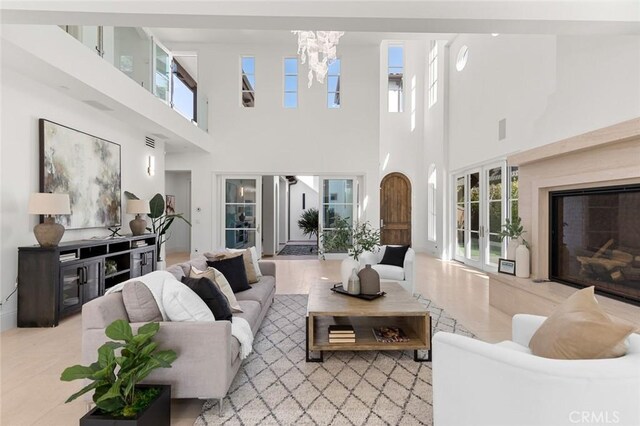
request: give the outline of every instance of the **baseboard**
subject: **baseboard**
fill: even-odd
[[[2,332],[17,327],[17,310],[12,310],[14,311],[2,312],[0,315],[0,332]]]

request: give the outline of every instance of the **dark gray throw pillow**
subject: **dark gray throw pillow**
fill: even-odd
[[[237,256],[218,260],[208,260],[207,262],[208,266],[212,267],[222,273],[229,283],[234,293],[236,293],[247,290],[251,288],[249,284],[244,262],[242,254]]]
[[[380,264],[390,265],[395,266],[403,267],[405,255],[409,248],[409,244],[404,246],[387,246],[384,253],[383,258],[379,263]]]
[[[231,321],[232,317],[232,312],[227,299],[214,283],[209,278],[198,278],[182,277],[181,281],[197,294],[202,299],[212,312],[216,320],[227,320]]]

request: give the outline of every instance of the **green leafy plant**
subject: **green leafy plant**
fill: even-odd
[[[183,213],[166,214],[165,207],[165,199],[159,192],[149,201],[150,211],[148,215],[151,220],[151,227],[147,227],[147,230],[157,235],[157,248],[156,253],[157,261],[162,261],[161,250],[162,245],[171,237],[167,232],[176,218],[182,220],[191,227],[191,223],[185,218]],[[125,190],[124,194],[127,198],[136,200],[140,199],[134,194]]]
[[[64,381],[71,381],[79,379],[87,379],[92,382],[69,397],[66,402],[70,402],[89,391],[94,390],[93,400],[98,408],[106,414],[116,417],[132,417],[145,408],[161,391],[157,388],[136,389],[136,385],[157,368],[169,368],[178,355],[172,350],[158,351],[158,343],[151,341],[159,329],[159,323],[148,323],[139,328],[138,334],[134,335],[128,322],[124,320],[116,320],[107,327],[105,333],[112,340],[105,343],[98,350],[98,360],[88,366],[76,365],[66,368],[63,372],[60,379]]]
[[[518,215],[511,220],[508,217],[505,221],[505,224],[502,225],[502,231],[498,234],[502,240],[506,238],[517,239],[521,237],[525,232],[523,227],[521,223],[521,219]]]
[[[302,231],[303,235],[307,236],[307,235],[311,238],[318,235],[319,223],[319,213],[317,209],[313,208],[309,208],[302,213],[298,222],[298,226]]]
[[[352,227],[348,220],[343,218],[337,217],[335,220],[335,229],[324,231],[321,237],[322,241],[322,248],[321,253],[324,259],[326,252],[346,252],[357,261],[364,251],[378,251],[380,242],[380,231],[372,227],[369,222],[357,223]]]

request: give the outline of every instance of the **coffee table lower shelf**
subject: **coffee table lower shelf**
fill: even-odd
[[[431,343],[431,315],[399,316],[325,316],[312,314],[306,317],[306,362],[323,362],[323,351],[354,351],[387,350],[401,351],[414,350],[414,362],[428,362],[432,360]],[[356,343],[329,343],[328,327],[334,324],[348,324],[353,326],[356,337]],[[373,327],[392,326],[400,327],[410,340],[403,342],[386,343],[377,341],[373,333]],[[427,358],[419,358],[418,350],[424,350],[428,352]],[[316,358],[311,357],[311,352],[319,352],[320,356]]]

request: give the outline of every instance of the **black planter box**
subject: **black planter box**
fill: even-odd
[[[79,426],[170,426],[171,416],[171,385],[138,385],[137,389],[154,387],[161,388],[161,392],[155,400],[143,411],[134,418],[114,417],[96,414],[98,407],[94,408],[81,418],[79,422]]]

